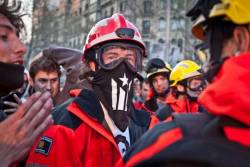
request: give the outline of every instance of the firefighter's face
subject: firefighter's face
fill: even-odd
[[[169,85],[168,79],[164,76],[159,74],[159,75],[154,76],[152,80],[153,86],[156,92],[160,94],[164,92],[168,89]]]
[[[102,56],[103,58],[103,62],[106,64],[111,63],[111,62],[120,58],[126,58],[131,65],[134,66],[135,66],[136,62],[136,52],[131,49],[126,49],[119,47],[112,47],[111,49],[111,47],[104,52]]]
[[[205,84],[206,84],[204,79],[202,77],[198,76],[194,77],[187,79],[187,93],[193,97],[198,97],[203,90],[204,90],[205,86]]]

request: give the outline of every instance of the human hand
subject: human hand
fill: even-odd
[[[16,112],[0,123],[0,161],[2,166],[8,166],[12,163],[16,161],[20,160],[25,157],[32,146],[34,142],[41,133],[50,126],[53,122],[52,116],[50,114],[52,107],[52,100],[50,97],[50,93],[47,92],[43,93],[37,92],[30,97],[22,104],[18,107]]]
[[[8,115],[12,114],[12,113],[16,112],[17,109],[22,103],[21,99],[15,94],[13,95],[15,102],[13,101],[6,101],[2,102],[9,108],[4,109],[3,111]]]

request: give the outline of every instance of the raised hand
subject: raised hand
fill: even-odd
[[[7,119],[0,123],[0,161],[2,166],[7,166],[16,161],[21,159],[25,157],[32,146],[34,142],[41,133],[50,126],[53,122],[52,116],[50,114],[52,107],[52,101],[50,93],[48,92],[43,93],[37,92],[30,97],[22,104],[18,107],[16,112],[7,118]]]

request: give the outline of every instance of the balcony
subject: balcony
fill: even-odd
[[[96,3],[92,3],[94,4],[90,4],[89,7],[89,13],[92,13],[97,11],[98,9],[98,4]]]
[[[112,0],[101,0],[100,5],[102,6],[112,2]]]

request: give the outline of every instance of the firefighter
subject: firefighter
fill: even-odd
[[[131,145],[152,125],[157,122],[156,118],[151,117],[149,113],[135,110],[132,103],[133,91],[133,82],[136,77],[139,77],[137,72],[142,69],[142,59],[145,55],[145,47],[138,29],[121,14],[114,14],[112,17],[101,20],[90,31],[83,50],[83,61],[87,63],[92,70],[92,89],[85,89],[78,91],[74,91],[75,98],[67,103],[63,104],[55,109],[54,114],[55,125],[48,129],[34,147],[30,154],[28,161],[28,165],[52,166],[92,166],[123,166],[122,157]]]
[[[250,6],[249,1],[245,0],[199,0],[187,15],[196,21],[192,30],[195,37],[204,41],[209,48],[210,52],[209,61],[209,69],[207,72],[210,83],[204,91],[200,95],[198,101],[207,109],[208,113],[215,117],[210,117],[200,113],[199,116],[188,115],[181,117],[176,117],[173,122],[162,124],[157,127],[143,137],[131,150],[127,155],[125,159],[129,159],[126,166],[132,166],[136,165],[141,166],[209,166],[244,167],[249,165],[250,161],[250,104],[248,99],[250,90],[249,84],[250,66],[250,32],[249,28],[250,18],[250,14],[249,10]],[[140,141],[147,141],[143,143]]]
[[[159,108],[155,114],[160,121],[171,120],[172,118],[172,114],[175,113],[175,114],[190,113],[204,112],[204,109],[197,103],[197,99],[200,94],[203,90],[205,86],[205,81],[202,76],[202,72],[201,68],[198,64],[193,61],[189,60],[183,60],[176,65],[171,72],[170,77],[171,87],[171,91],[168,95],[165,100],[165,106],[160,109]]]
[[[169,77],[171,70],[171,68],[169,64],[158,58],[154,58],[148,61],[146,69],[147,75],[147,81],[148,79],[150,85],[151,91],[148,96],[143,106],[143,109],[150,112],[154,112],[166,105],[166,99],[170,90]]]
[[[176,65],[172,71],[170,75],[170,78],[171,86],[173,90],[171,96],[168,97],[168,102],[175,112],[181,113],[182,112],[197,112],[200,110],[197,102],[197,98],[204,88],[205,84],[205,82],[202,76],[202,72],[201,68],[198,64],[193,61],[189,60],[183,60]]]

